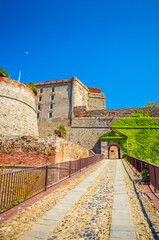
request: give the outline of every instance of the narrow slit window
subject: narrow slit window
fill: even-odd
[[[40,89],[40,93],[43,93],[43,89]]]
[[[39,97],[39,101],[41,101],[42,97]]]
[[[53,109],[53,104],[50,104],[50,109]]]
[[[52,94],[51,99],[52,100],[54,100],[54,96]]]
[[[37,118],[41,117],[40,116],[39,112],[37,115]]]
[[[52,112],[49,113],[49,118],[52,118]]]
[[[38,110],[41,110],[41,105],[38,105]]]
[[[52,92],[54,92],[54,88],[52,88]]]

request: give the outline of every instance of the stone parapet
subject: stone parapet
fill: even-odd
[[[151,116],[154,117],[159,117],[159,107],[154,107],[144,108],[146,107],[138,108],[131,108],[119,109],[115,109],[103,110],[105,109],[99,110],[87,110],[85,106],[81,106],[79,107],[74,107],[74,116],[77,117],[87,117],[102,116],[109,117],[113,116],[120,117],[126,117],[131,115],[135,110],[139,110],[143,111],[148,109]]]

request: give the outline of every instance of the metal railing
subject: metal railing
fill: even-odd
[[[9,173],[1,174],[0,177],[0,208],[1,212],[31,197],[43,191],[57,183],[65,179],[70,177],[76,173],[89,166],[103,159],[103,155],[99,154],[91,157],[83,158],[77,160],[64,162],[51,165],[24,170]]]
[[[159,192],[159,166],[155,165],[145,161],[141,160],[137,158],[135,158],[126,154],[124,156],[127,160],[137,171],[141,173],[144,169],[147,169],[149,173],[149,180],[152,185],[153,185],[155,191],[155,193],[157,189]]]

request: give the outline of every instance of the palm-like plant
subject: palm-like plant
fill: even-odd
[[[66,127],[62,125],[58,125],[54,131],[54,132],[58,137],[65,138],[68,133]]]

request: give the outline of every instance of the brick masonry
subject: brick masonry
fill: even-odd
[[[7,164],[12,164],[30,166],[42,166],[48,164],[53,164],[58,162],[67,161],[89,156],[89,150],[79,145],[72,143],[60,138],[47,137],[41,138],[43,137],[9,137],[0,137],[0,165]]]

